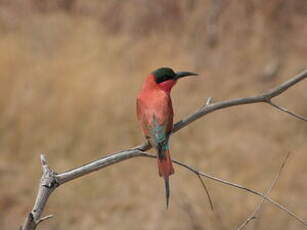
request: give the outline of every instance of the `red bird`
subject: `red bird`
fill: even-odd
[[[176,83],[178,79],[187,76],[197,75],[196,73],[188,72],[175,72],[170,68],[164,67],[156,70],[147,77],[143,86],[137,97],[137,114],[138,120],[143,130],[145,137],[151,145],[156,149],[158,162],[159,175],[165,179],[166,201],[167,208],[169,201],[169,176],[173,174],[174,172],[170,156],[168,143],[170,134],[173,128],[173,111],[170,93],[172,88]]]

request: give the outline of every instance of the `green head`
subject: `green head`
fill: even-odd
[[[156,83],[160,84],[161,83],[165,81],[172,80],[176,81],[177,80],[180,78],[188,76],[194,76],[198,75],[198,74],[191,72],[174,72],[171,68],[167,67],[162,67],[152,72],[153,76],[154,75]]]

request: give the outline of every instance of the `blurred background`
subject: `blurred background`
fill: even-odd
[[[305,0],[252,0],[248,1],[202,0],[155,0],[105,1],[57,0],[50,1],[44,0],[0,0],[0,229],[10,230],[17,229],[33,205],[41,172],[39,158],[41,152],[46,153],[50,166],[59,172],[76,167],[110,153],[134,146],[143,142],[143,137],[137,123],[135,111],[135,99],[146,75],[158,67],[169,66],[178,71],[194,71],[200,73],[200,78],[181,80],[173,91],[175,121],[183,118],[203,105],[210,95],[217,101],[258,94],[292,77],[306,67],[307,53],[307,5]],[[55,214],[54,218],[41,224],[39,229],[52,230],[91,229],[149,229],[189,229],[193,230],[212,229],[235,229],[255,207],[259,199],[254,195],[206,180],[215,205],[215,212],[211,211],[205,194],[197,178],[186,170],[176,166],[176,174],[171,177],[171,193],[170,208],[166,211],[163,181],[158,175],[156,163],[153,159],[138,158],[129,160],[71,182],[60,188],[52,195],[45,210],[45,214]],[[307,124],[264,104],[253,104],[217,111],[193,123],[171,137],[172,154],[174,158],[211,174],[252,188],[258,191],[265,191],[274,178],[287,151],[292,154],[271,196],[305,219],[307,210],[307,176],[306,172],[307,156]],[[280,210],[266,203],[258,220],[249,225],[248,229],[303,229],[302,225]],[[307,82],[301,82],[273,101],[281,105],[307,117]]]

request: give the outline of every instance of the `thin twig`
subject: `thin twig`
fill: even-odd
[[[257,215],[262,207],[263,203],[264,205],[265,200],[263,197],[261,200],[254,211],[251,214],[237,229],[238,230],[240,230],[247,226],[250,221],[257,218]],[[270,193],[277,182],[286,163],[290,155],[290,151],[286,156],[281,165],[278,172],[275,177],[273,181],[270,185],[268,189],[265,194],[265,196],[269,195],[269,193]]]
[[[181,162],[174,160],[173,161],[173,162],[191,171],[197,175],[203,176],[214,181],[222,183],[239,189],[244,190],[248,192],[256,195],[260,197],[269,202],[278,208],[284,211],[291,216],[295,218],[298,222],[302,223],[306,228],[307,226],[307,222],[306,222],[290,210],[282,205],[276,201],[272,199],[264,194],[256,191],[252,189],[245,187],[239,184],[234,183],[215,177],[203,172],[193,168]],[[152,156],[153,155],[149,154],[147,155],[151,155]]]
[[[44,221],[53,217],[53,215],[50,215],[46,216],[42,218],[41,217],[37,223],[37,225]]]
[[[213,202],[210,195],[209,191],[202,177],[198,174],[197,175],[206,193],[210,204],[211,210],[214,210]]]
[[[270,100],[271,101],[266,102],[278,110],[286,113],[289,114],[289,115],[301,120],[306,121],[307,121],[307,118],[304,117],[300,115],[290,111],[285,108],[278,105],[274,103]]]
[[[208,106],[212,101],[212,97],[209,97],[206,102],[205,106]]]

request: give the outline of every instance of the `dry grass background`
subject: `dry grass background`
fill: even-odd
[[[0,0],[0,212],[0,229],[10,230],[18,227],[33,204],[40,174],[39,153],[45,152],[52,167],[58,172],[75,167],[109,153],[139,144],[144,140],[137,125],[135,113],[135,98],[145,76],[154,69],[161,66],[170,66],[175,69],[199,72],[202,77],[181,81],[174,90],[173,95],[177,120],[196,110],[210,95],[216,100],[221,100],[257,94],[284,81],[306,67],[307,53],[307,6],[304,0],[291,1],[281,0],[222,1],[196,0],[190,1],[142,0],[120,1],[89,1],[71,0],[44,1]],[[170,209],[165,209],[163,182],[157,175],[156,162],[149,159],[132,159],[72,182],[58,189],[50,198],[45,214],[55,214],[55,218],[41,225],[39,229],[54,230],[87,229],[190,229],[194,230],[211,229],[234,229],[254,208],[258,199],[251,195],[213,182],[207,182],[215,202],[217,215],[210,211],[206,197],[196,177],[176,166],[176,173],[171,179],[172,195]],[[266,105],[259,104],[237,107],[213,113],[198,121],[173,136],[171,142],[172,151],[175,158],[219,177],[251,187],[263,192],[272,180],[286,152],[293,153],[277,185],[272,193],[272,197],[284,204],[306,219],[307,163],[307,125]],[[281,211],[266,204],[258,221],[250,224],[249,229],[304,229],[301,225]],[[302,82],[275,100],[302,115],[307,115],[307,99],[306,82]]]

